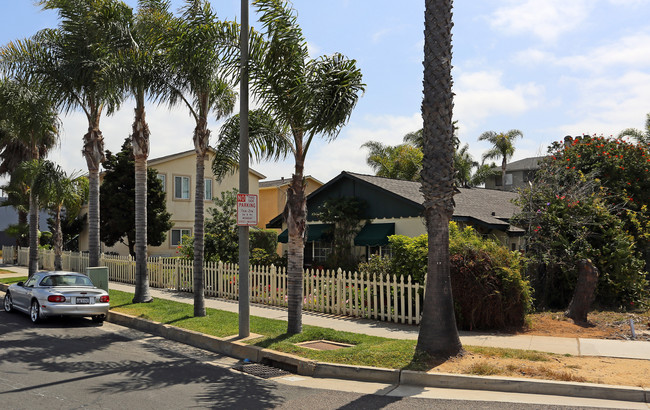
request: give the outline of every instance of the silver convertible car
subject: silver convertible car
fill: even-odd
[[[95,287],[89,278],[83,274],[71,272],[58,271],[56,272],[37,272],[25,282],[20,282],[10,285],[4,297],[4,309],[8,312],[16,310],[29,314],[31,321],[35,323],[48,317],[61,316],[91,317],[94,322],[101,323],[106,318],[109,308],[109,295],[105,290]]]

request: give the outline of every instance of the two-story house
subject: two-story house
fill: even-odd
[[[177,248],[181,243],[184,235],[192,236],[194,227],[194,216],[196,164],[196,155],[194,150],[187,151],[148,160],[148,166],[157,170],[158,176],[162,183],[166,196],[167,211],[172,214],[173,227],[167,234],[167,240],[160,246],[148,246],[148,256],[177,256]],[[235,171],[227,175],[220,182],[215,179],[211,171],[211,165],[214,158],[214,151],[210,150],[205,163],[205,191],[203,196],[205,217],[209,216],[208,210],[213,204],[213,198],[220,197],[220,192],[232,190],[239,187],[239,172]],[[259,181],[266,177],[253,169],[249,169],[249,193],[259,195]],[[115,252],[121,255],[128,255],[128,246],[119,243],[112,247],[102,246],[102,252]],[[87,227],[80,236],[80,250],[88,250],[88,232]]]
[[[505,190],[503,189],[502,180],[501,167],[496,167],[492,169],[497,173],[495,175],[490,177],[485,183],[485,188],[490,189],[494,189],[510,191],[514,191],[518,188],[524,187],[534,180],[536,172],[539,168],[539,162],[546,157],[541,156],[539,157],[531,157],[509,163],[506,166]]]

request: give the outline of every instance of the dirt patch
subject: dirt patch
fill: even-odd
[[[628,340],[632,340],[632,331],[630,325],[630,318],[634,321],[636,340],[643,340],[650,341],[650,311],[630,313],[604,311],[590,313],[588,317],[589,324],[577,324],[564,316],[563,312],[545,312],[528,315],[529,326],[516,332],[522,334],[562,337],[594,338]]]
[[[508,358],[500,358],[467,352],[464,356],[452,359],[428,371],[432,373],[447,373],[481,375],[492,375],[562,381],[581,382],[642,387],[650,387],[650,361],[644,360],[622,359],[591,357],[570,357],[554,355],[548,355],[548,361],[536,361]]]
[[[650,360],[621,359],[613,358],[564,356],[544,353],[534,358],[521,358],[501,357],[490,354],[467,352],[462,356],[451,359],[429,371],[433,373],[446,373],[519,377],[549,380],[595,383],[641,387],[650,387]],[[514,331],[510,333],[560,337],[628,340],[632,339],[632,331],[629,323],[630,319],[634,321],[636,340],[650,341],[650,311],[630,313],[614,312],[592,312],[588,317],[589,324],[577,324],[565,317],[562,312],[551,312],[537,313],[529,315],[527,328]]]

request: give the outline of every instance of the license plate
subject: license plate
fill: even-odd
[[[89,304],[90,302],[90,298],[88,297],[77,297],[76,300],[76,304]]]

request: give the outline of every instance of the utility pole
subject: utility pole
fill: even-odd
[[[249,194],[249,112],[248,55],[249,29],[249,9],[248,0],[241,0],[241,23],[240,44],[241,56],[240,65],[240,141],[239,164],[239,193],[244,194]],[[239,226],[239,338],[245,338],[250,335],[249,264],[249,226]]]

